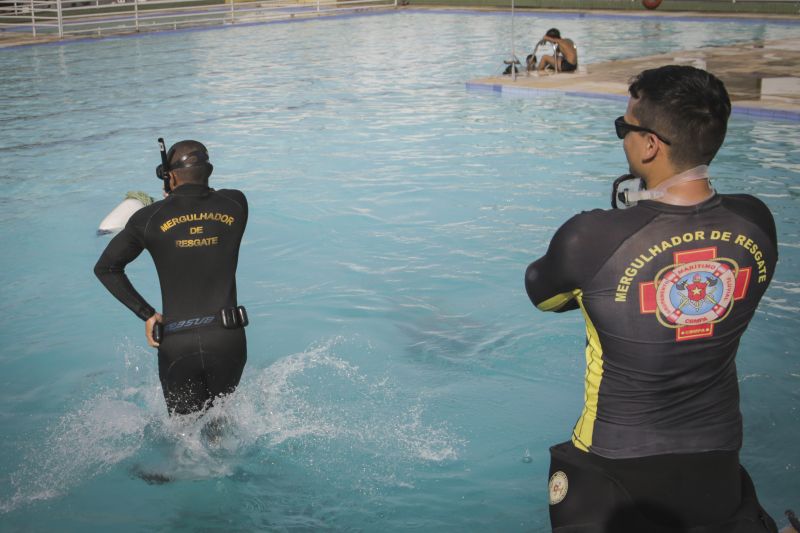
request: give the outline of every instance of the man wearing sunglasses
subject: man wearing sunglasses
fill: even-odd
[[[141,209],[132,216],[124,229],[112,239],[95,266],[95,274],[111,293],[145,322],[145,331],[149,346],[158,348],[159,376],[169,413],[182,415],[205,410],[219,396],[231,393],[238,384],[246,361],[246,341],[243,327],[248,324],[244,307],[238,307],[235,276],[240,245],[248,218],[248,206],[243,192],[231,189],[213,190],[207,185],[213,169],[205,145],[193,140],[179,141],[166,152],[162,146],[162,165],[157,168],[157,176],[164,181],[165,198]],[[154,260],[161,286],[163,317],[135,290],[125,272],[126,265],[138,257],[146,248]]]
[[[753,483],[739,462],[742,428],[735,358],[740,339],[773,275],[777,259],[777,238],[773,217],[764,203],[749,195],[716,194],[709,181],[708,167],[724,141],[731,104],[723,83],[708,72],[686,66],[667,66],[642,72],[630,84],[626,113],[615,121],[616,134],[622,141],[631,176],[644,182],[644,190],[631,190],[624,202],[629,209],[596,210],[575,215],[555,233],[544,256],[528,266],[525,282],[529,298],[540,310],[559,312],[580,308],[586,323],[585,405],[569,441],[552,447],[549,488],[551,521],[554,531],[665,531],[777,531],[774,523],[758,504]]]

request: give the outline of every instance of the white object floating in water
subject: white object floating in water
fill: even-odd
[[[153,199],[146,194],[140,191],[128,192],[125,199],[112,210],[101,222],[97,231],[98,235],[113,233],[117,232],[124,228],[131,216],[137,211],[143,207],[153,202]]]
[[[533,460],[530,454],[530,453],[529,449],[526,449],[524,454],[522,458],[522,462],[528,464],[526,463],[531,463]]]

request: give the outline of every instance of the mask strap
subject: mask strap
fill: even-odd
[[[705,179],[710,181],[708,170],[708,165],[700,165],[671,177],[659,184],[657,188],[639,191],[629,191],[628,196],[630,201],[635,202],[646,200],[658,200],[664,203],[675,205],[695,205],[703,202],[715,194],[715,190],[712,187],[707,197],[695,202],[688,202],[676,195],[668,192],[669,189],[680,184]]]

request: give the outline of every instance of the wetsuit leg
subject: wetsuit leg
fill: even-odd
[[[712,451],[703,453],[658,455],[633,459],[610,460],[592,454],[591,458],[601,467],[617,479],[634,498],[637,507],[648,518],[657,522],[671,525],[716,523],[733,515],[741,504],[741,490],[739,458],[737,451]]]
[[[203,410],[211,406],[213,399],[219,395],[231,393],[238,384],[246,361],[246,345],[244,329],[228,330],[220,328],[204,328],[166,336],[159,349],[159,374],[165,399],[170,413],[186,414]]]
[[[198,351],[189,351],[184,349],[177,353],[171,353],[165,346],[168,340],[164,339],[159,350],[159,375],[165,400],[170,414],[187,414],[202,410],[210,399],[204,379],[204,374],[202,362],[202,354]],[[179,344],[177,340],[171,339],[170,345]]]
[[[734,516],[719,527],[719,533],[778,533],[777,525],[760,504],[758,500],[753,482],[749,475],[743,466],[740,467],[742,499],[742,503],[738,511]]]
[[[208,329],[201,335],[204,367],[204,377],[210,399],[232,393],[238,385],[246,362],[246,340],[244,328],[235,330],[217,329]]]
[[[739,465],[737,452],[713,452],[645,457],[633,459],[611,460],[578,450],[568,442],[552,447],[550,476],[562,485],[554,493],[551,480],[551,500],[550,513],[553,530],[560,533],[646,531],[656,533],[672,533],[689,531],[693,533],[770,532],[776,531],[772,520],[758,503],[753,485],[743,467]],[[560,502],[552,503],[555,495],[564,495]]]
[[[632,507],[632,498],[617,481],[587,460],[584,453],[574,448],[570,441],[551,448],[551,462],[549,475],[550,519],[553,533],[603,533],[614,531],[611,527],[617,527],[616,532],[635,531],[651,531],[642,526],[641,519]]]

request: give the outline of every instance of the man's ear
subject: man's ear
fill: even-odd
[[[647,141],[642,154],[642,159],[646,161],[651,161],[655,159],[659,152],[664,150],[664,146],[662,142],[653,134],[647,133]]]

